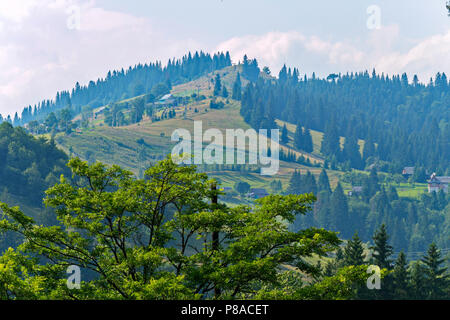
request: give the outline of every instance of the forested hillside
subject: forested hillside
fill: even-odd
[[[8,123],[2,123],[0,126],[0,202],[4,202],[14,206],[20,206],[26,213],[34,218],[39,224],[52,225],[56,223],[56,219],[50,209],[45,208],[42,200],[45,195],[45,191],[59,181],[61,174],[68,175],[70,172],[67,166],[68,157],[64,152],[57,148],[53,140],[49,141],[43,138],[36,138],[26,132],[23,128],[19,127],[14,128]],[[4,233],[0,235],[0,252],[8,248],[8,247],[17,245],[20,237],[11,233]]]
[[[0,116],[0,123],[4,120],[17,125],[23,125],[34,120],[43,120],[51,113],[66,108],[72,111],[72,116],[80,113],[85,106],[96,108],[117,101],[151,92],[152,88],[156,91],[156,95],[169,92],[172,84],[176,84],[194,79],[202,75],[231,65],[231,59],[229,53],[218,53],[212,56],[203,52],[198,52],[194,54],[190,53],[180,59],[169,60],[164,67],[161,62],[157,62],[146,64],[139,64],[126,70],[122,69],[108,72],[107,76],[96,81],[90,81],[88,85],[83,86],[77,83],[71,91],[57,92],[55,100],[45,100],[35,105],[24,108],[20,116],[17,112],[14,118]]]
[[[59,181],[60,175],[69,171],[66,165],[68,159],[67,155],[56,147],[53,140],[49,141],[43,138],[36,139],[21,127],[13,128],[9,123],[2,123],[0,126],[0,190],[5,193],[26,198],[27,205],[41,206],[45,190],[52,185]]]
[[[353,168],[360,169],[377,162],[388,162],[388,171],[398,172],[405,166],[414,166],[421,167],[443,174],[449,169],[450,145],[450,87],[445,73],[439,73],[425,85],[419,82],[417,76],[410,81],[406,74],[390,76],[366,72],[341,75],[331,75],[326,79],[319,79],[314,76],[301,78],[297,69],[292,70],[285,67],[280,71],[278,80],[265,81],[261,79],[245,88],[242,97],[242,114],[246,122],[257,128],[276,128],[275,119],[281,119],[312,129],[324,132],[324,139],[320,152],[335,166],[346,163]],[[365,140],[363,154],[359,154],[358,139]],[[342,149],[339,142],[339,136],[345,137],[345,143]],[[304,149],[309,147],[299,144],[299,148]]]
[[[374,299],[447,297],[448,285],[439,266],[445,264],[450,245],[450,196],[443,191],[427,193],[426,182],[431,172],[449,175],[450,103],[450,86],[445,74],[440,73],[425,86],[416,77],[410,82],[406,75],[389,77],[368,72],[330,76],[326,79],[301,76],[298,70],[283,68],[276,79],[266,66],[261,70],[256,59],[247,59],[233,66],[229,54],[197,54],[171,61],[164,67],[158,62],[111,73],[105,78],[68,92],[58,93],[57,98],[26,109],[21,117],[0,124],[0,202],[4,202],[1,209],[7,218],[0,227],[6,231],[0,240],[0,250],[16,246],[23,240],[15,231],[19,230],[42,244],[54,246],[54,237],[66,237],[65,230],[46,229],[50,225],[78,226],[89,235],[81,250],[90,254],[91,270],[111,285],[91,291],[97,280],[86,285],[77,298],[154,298],[159,294],[166,294],[168,298],[209,297],[213,294],[228,298],[285,298],[291,295],[302,299],[343,298]],[[169,137],[178,128],[193,129],[194,121],[203,121],[203,129],[262,128],[281,130],[280,171],[274,177],[259,176],[259,166],[215,164],[192,167],[177,166],[165,158],[174,144]],[[105,265],[129,263],[127,245],[137,250],[132,258],[150,268],[141,254],[154,255],[153,248],[140,248],[136,241],[135,226],[164,229],[162,238],[158,238],[157,266],[141,275],[178,287],[180,291],[162,292],[126,277],[100,274],[98,250],[91,251],[108,231],[109,216],[130,231],[119,240],[124,242],[106,253]],[[199,261],[212,252],[189,252],[187,239],[179,253],[169,240],[176,227],[193,228],[188,238],[198,234],[206,244],[214,227],[210,223],[219,223],[231,246],[260,247],[253,253],[237,253],[226,246],[220,249],[228,270],[226,275],[203,269]],[[377,264],[392,274],[386,276],[387,290],[375,294],[364,290],[365,264]],[[288,258],[272,249],[298,239],[308,241],[317,235],[323,235],[326,248],[314,249],[306,254],[288,251],[295,246],[286,246]],[[219,197],[221,212],[212,211],[216,206],[207,200],[213,192],[205,173],[227,190]],[[49,293],[67,297],[62,283],[44,290],[24,289],[30,296],[45,297]],[[82,259],[70,244],[56,253],[45,252],[63,263],[67,263],[66,254],[74,254],[76,264]],[[147,199],[168,196],[167,204],[147,212]],[[33,229],[31,220],[10,206],[18,205],[44,227]],[[187,221],[171,214],[186,208],[193,209]],[[31,263],[30,281],[38,281],[43,273]],[[0,258],[14,266],[17,258],[11,251]],[[69,157],[55,145],[70,154],[72,172],[79,180],[73,181],[66,165]],[[255,213],[245,226],[235,223],[249,212]],[[250,195],[253,188],[270,197],[259,199]],[[144,213],[158,216],[157,222],[149,225]],[[345,293],[332,291],[346,278]],[[262,273],[270,263],[270,278],[255,276]],[[269,243],[264,241],[272,227],[277,229]],[[206,272],[208,279],[195,279],[197,271]],[[134,266],[128,271],[131,278],[141,273]],[[179,192],[157,187],[167,182]],[[402,168],[413,167],[412,175],[402,175]],[[440,282],[434,286],[426,286],[424,278]],[[113,258],[111,254],[122,250],[125,255]],[[161,277],[160,269],[175,271]],[[233,283],[234,288],[220,281],[221,277]],[[308,285],[300,289],[297,281],[305,281]],[[259,250],[265,250],[269,255],[262,258]],[[28,221],[29,225],[19,227],[20,221]],[[130,285],[137,290],[120,290]],[[42,208],[43,197],[49,208]],[[17,125],[27,122],[25,129],[10,123]],[[36,248],[31,246],[27,249],[34,254]],[[170,172],[169,181],[161,181]],[[243,239],[235,231],[247,234]],[[68,180],[58,180],[62,173]],[[422,258],[423,262],[407,265]],[[91,226],[91,218],[99,220]]]

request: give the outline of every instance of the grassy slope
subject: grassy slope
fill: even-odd
[[[320,153],[320,149],[323,138],[323,133],[319,131],[311,130],[310,129],[313,142],[313,151],[312,156],[315,156],[320,158],[321,154]],[[292,141],[294,137],[294,134],[296,130],[296,125],[285,121],[279,120],[277,120],[277,124],[281,127],[286,124],[286,126],[289,132],[289,136],[291,139],[291,143],[290,141],[289,146],[293,148],[293,143]],[[358,139],[358,144],[360,148],[360,152],[362,155],[364,146],[365,141],[360,139],[359,141]],[[345,137],[340,137],[340,140],[341,148],[343,148],[345,141]]]
[[[220,99],[227,105],[221,110],[209,110],[209,102],[212,95],[214,86],[212,80],[217,72],[221,75],[222,83],[226,86],[231,95],[232,85],[240,68],[239,66],[232,66],[187,83],[175,86],[171,93],[176,96],[189,96],[198,92],[208,98],[199,102],[193,102],[187,105],[176,108],[177,118],[154,122],[146,118],[141,123],[128,126],[115,128],[104,126],[101,121],[97,120],[90,129],[85,130],[81,133],[72,133],[69,137],[59,133],[56,140],[62,149],[68,152],[72,150],[74,155],[85,159],[87,152],[91,153],[93,158],[107,164],[117,164],[132,171],[137,174],[140,168],[144,168],[154,161],[162,159],[170,152],[175,143],[171,142],[170,138],[173,131],[179,128],[184,128],[193,132],[194,121],[203,121],[203,131],[212,128],[224,129],[251,128],[243,120],[239,113],[240,106],[239,102],[229,99]],[[253,187],[263,187],[270,191],[269,184],[274,179],[280,179],[286,189],[292,172],[296,169],[303,173],[308,170],[318,177],[322,168],[314,168],[281,161],[279,173],[272,177],[262,176],[258,173],[244,173],[229,171],[214,171],[208,172],[209,176],[220,179],[223,186],[231,187],[238,181],[246,181]],[[313,162],[323,163],[323,159],[320,153],[320,147],[323,136],[322,132],[311,130],[315,150],[310,154],[297,151],[293,149],[292,141],[295,130],[295,125],[281,120],[276,121],[281,126],[286,124],[292,142],[281,147],[309,159]],[[421,185],[412,186],[408,184],[397,185],[399,196],[416,197],[427,188]],[[327,170],[333,188],[337,183],[338,178],[342,173],[338,171]],[[145,149],[145,160],[138,161],[138,149]],[[145,142],[144,148],[137,143],[142,138]],[[364,141],[360,139],[359,144],[362,152]],[[185,120],[183,115],[186,108],[187,114]],[[350,186],[344,185],[344,189],[349,190]],[[242,78],[243,86],[248,82]],[[345,140],[341,137],[342,146]]]
[[[210,128],[227,129],[234,129],[241,128],[245,130],[251,128],[243,120],[239,113],[240,107],[239,102],[229,99],[221,99],[225,102],[230,102],[221,110],[209,110],[209,103],[213,88],[211,80],[215,77],[215,73],[191,82],[174,87],[171,93],[177,96],[189,96],[193,93],[199,93],[209,98],[203,101],[191,103],[177,108],[177,118],[154,122],[149,119],[145,119],[138,124],[116,128],[107,127],[96,121],[91,128],[85,130],[81,133],[73,133],[68,136],[58,133],[56,140],[60,147],[67,152],[72,151],[72,155],[85,158],[89,152],[94,159],[109,164],[117,164],[138,174],[140,168],[147,166],[152,162],[164,158],[170,151],[175,144],[169,140],[174,129],[185,128],[192,132],[194,121],[203,121],[203,131]],[[238,181],[246,181],[253,187],[266,187],[269,191],[269,184],[274,179],[279,179],[283,182],[283,186],[287,187],[292,172],[296,169],[302,172],[310,171],[317,176],[322,169],[308,167],[293,163],[281,162],[279,172],[276,176],[270,177],[262,176],[258,173],[243,173],[230,171],[208,172],[211,177],[219,178],[224,186],[232,186]],[[221,75],[222,82],[231,94],[232,85],[240,67],[234,66],[217,72]],[[144,161],[138,161],[138,150],[142,148],[138,143],[139,138],[145,141],[144,147],[146,156]],[[339,172],[330,170],[329,174],[332,185],[337,183]],[[316,155],[302,154],[313,162],[322,162],[321,157]],[[283,149],[288,149],[295,153],[300,154],[289,146],[282,146]],[[183,115],[186,106],[187,112],[186,120]],[[243,86],[248,82],[242,77]]]

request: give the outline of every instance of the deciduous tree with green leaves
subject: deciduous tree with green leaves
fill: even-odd
[[[321,271],[308,259],[313,256],[323,256],[336,249],[340,242],[336,234],[322,229],[311,228],[294,232],[289,231],[288,226],[297,215],[309,212],[315,199],[313,195],[273,195],[257,200],[255,205],[229,208],[212,200],[219,191],[211,186],[215,184],[192,166],[177,166],[170,157],[145,171],[145,179],[135,179],[131,173],[116,166],[108,167],[100,163],[89,164],[76,158],[68,162],[73,174],[72,180],[62,176],[60,182],[46,192],[45,204],[54,209],[60,225],[48,227],[38,225],[18,209],[1,204],[0,230],[19,233],[25,241],[17,248],[8,250],[0,259],[0,299],[193,299],[255,297],[265,292],[263,286],[278,286],[283,278],[282,266],[290,265],[303,274],[316,275]],[[74,264],[82,269],[82,281],[80,290],[68,290],[66,283],[66,269]],[[299,290],[297,296],[334,298],[332,292],[325,295],[323,290],[330,290],[326,282],[306,292]],[[350,282],[355,277],[354,273],[346,278]],[[362,270],[355,278],[363,276]]]

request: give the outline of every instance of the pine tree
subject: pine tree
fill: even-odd
[[[288,194],[301,194],[302,192],[302,177],[300,171],[295,170],[291,176],[288,188],[286,192]]]
[[[298,123],[296,129],[294,136],[294,147],[299,150],[303,150],[304,144],[303,133],[303,129],[300,123]]]
[[[328,176],[326,171],[324,168],[319,175],[318,186],[318,191],[325,191],[330,194],[331,194],[331,189]]]
[[[367,165],[367,160],[370,156],[371,157],[375,156],[375,145],[372,140],[368,139],[370,140],[366,140],[364,145],[363,152],[363,160],[366,165]]]
[[[221,94],[222,90],[221,79],[219,74],[217,74],[215,79],[214,96],[219,96]]]
[[[394,299],[404,299],[408,298],[409,288],[409,278],[410,278],[406,259],[406,255],[401,251],[396,261],[392,276],[393,277],[394,295]]]
[[[309,153],[313,152],[313,143],[311,133],[309,129],[307,128],[305,128],[303,136],[303,150]]]
[[[338,159],[340,159],[340,138],[337,132],[337,130],[334,121],[330,121],[326,126],[321,146],[321,153],[324,155],[329,157],[334,156]]]
[[[411,274],[409,285],[409,298],[419,300],[426,298],[426,288],[427,284],[425,276],[425,266],[419,261],[417,261],[412,264],[410,275]]]
[[[234,82],[232,94],[232,99],[241,101],[242,96],[242,85],[239,71],[238,73],[235,82]]]
[[[350,161],[350,164],[352,168],[361,169],[363,169],[362,161],[361,156],[359,150],[359,146],[357,142],[357,140],[354,136],[350,136],[345,139],[345,141],[342,154],[343,154],[343,158],[344,162],[346,160]]]
[[[342,187],[339,182],[337,186],[331,196],[330,202],[331,214],[331,226],[335,231],[339,231],[345,237],[347,237],[349,233],[348,224],[349,219],[348,218],[348,206],[347,199],[343,191]]]
[[[225,85],[223,86],[222,87],[222,97],[227,98],[229,94],[228,95],[228,91]]]
[[[302,177],[302,184],[303,188],[302,193],[310,193],[317,194],[317,186],[315,178],[313,174],[312,174],[308,169],[307,174]]]
[[[389,270],[392,268],[390,259],[389,259],[393,252],[393,247],[389,245],[388,241],[389,237],[386,228],[385,224],[382,224],[378,230],[375,233],[373,237],[374,245],[369,248],[373,251],[372,256],[372,262],[381,268],[385,268]]]
[[[360,239],[357,233],[355,233],[352,238],[352,239],[348,241],[346,246],[344,249],[344,260],[346,265],[349,266],[353,265],[354,266],[363,265],[365,259],[364,248]]]
[[[425,277],[427,285],[427,297],[430,299],[441,299],[447,296],[445,290],[448,290],[449,281],[446,273],[448,268],[442,267],[444,268],[439,267],[443,264],[444,260],[441,258],[441,254],[436,245],[433,242],[429,247],[426,255],[422,259],[425,268],[424,269]]]
[[[280,71],[279,74],[279,82],[282,84],[286,83],[286,82],[288,78],[287,69],[286,65],[284,65]]]
[[[288,131],[285,123],[284,125],[281,132],[281,142],[284,144],[288,144],[290,140],[288,133]]]

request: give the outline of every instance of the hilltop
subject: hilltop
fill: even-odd
[[[240,114],[240,102],[231,98],[213,97],[215,76],[219,75],[223,84],[230,93],[238,73],[242,74],[242,66],[235,65],[210,73],[195,80],[174,86],[169,93],[175,98],[185,99],[186,103],[171,107],[161,107],[154,111],[153,119],[147,115],[138,123],[115,127],[108,126],[104,123],[105,117],[103,113],[95,118],[91,117],[88,128],[72,132],[71,134],[59,133],[54,137],[58,145],[69,154],[93,161],[97,160],[109,164],[117,164],[131,170],[137,175],[149,164],[162,159],[170,152],[175,143],[171,141],[171,133],[178,128],[185,128],[192,132],[194,121],[202,121],[204,130],[215,127],[225,133],[225,129],[249,129],[250,127]],[[310,154],[296,150],[290,145],[282,145],[282,150],[307,158],[318,166],[307,166],[291,162],[281,161],[279,173],[273,177],[264,177],[256,172],[239,172],[221,169],[205,168],[209,175],[219,179],[224,186],[232,187],[238,181],[248,182],[253,188],[262,187],[270,190],[269,185],[272,180],[280,179],[286,188],[293,170],[310,171],[317,177],[321,170],[318,165],[323,164],[323,159],[318,152]],[[141,95],[116,102],[120,104],[132,104],[137,100],[146,98]],[[329,170],[332,185],[336,184],[339,171]],[[210,109],[210,101],[223,102],[223,109]],[[169,110],[174,110],[176,115],[172,118],[165,118],[161,116]],[[315,133],[315,144],[320,144],[321,137],[319,132]],[[94,115],[107,106],[103,106],[93,110]],[[241,76],[243,87],[250,81]],[[124,110],[125,117],[131,111]],[[81,118],[74,118],[75,122]],[[270,80],[269,75],[264,76]],[[160,118],[156,122],[155,117]]]

